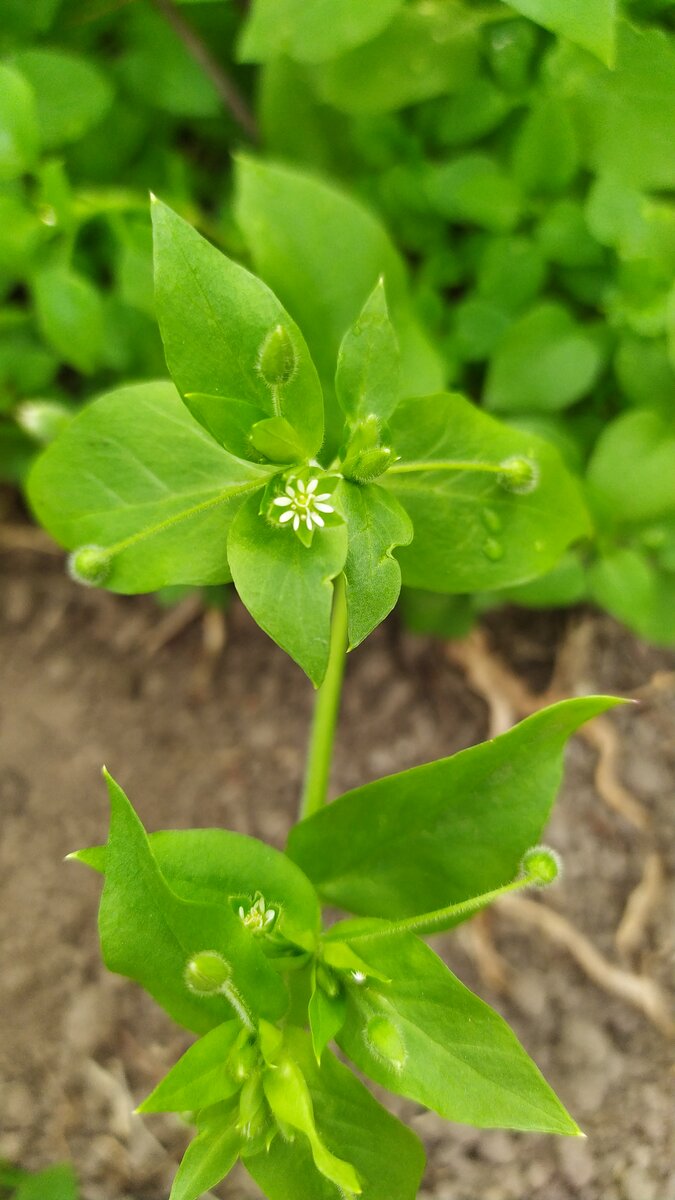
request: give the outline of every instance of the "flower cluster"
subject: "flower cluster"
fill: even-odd
[[[284,495],[276,497],[273,501],[274,505],[284,510],[279,517],[279,523],[283,525],[292,522],[292,527],[295,532],[299,530],[301,523],[305,524],[308,531],[312,531],[314,527],[322,528],[326,524],[321,514],[330,514],[335,511],[333,506],[326,502],[331,499],[331,494],[327,492],[317,494],[318,479],[313,478],[306,484],[300,479],[292,479],[287,482]]]

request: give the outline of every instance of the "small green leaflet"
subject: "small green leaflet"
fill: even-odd
[[[398,551],[404,584],[432,591],[460,593],[501,588],[525,581],[552,567],[570,542],[588,535],[590,528],[579,485],[563,464],[556,450],[542,439],[511,429],[490,418],[459,395],[441,394],[401,402],[390,419],[391,441],[400,458],[382,479],[382,485],[394,494],[412,519],[415,534],[411,545]],[[536,486],[526,494],[517,494],[501,485],[499,464],[520,456],[531,461],[537,474]]]
[[[336,56],[376,36],[389,22],[402,4],[403,0],[324,0],[254,0],[240,40],[238,57],[241,61],[264,62],[284,54],[301,62],[318,63]]]
[[[32,168],[37,158],[39,135],[35,99],[29,84],[20,72],[1,62],[0,67],[0,181],[13,180]]]
[[[348,986],[346,1023],[337,1038],[341,1047],[360,1070],[391,1091],[425,1104],[447,1119],[482,1128],[500,1127],[572,1135],[580,1132],[502,1018],[458,981],[430,948],[413,934],[359,940],[359,953],[392,980],[388,985],[372,980]],[[387,1056],[387,1040],[393,1044],[393,1062]],[[389,1040],[382,1039],[382,1026],[389,1027]]]
[[[400,354],[396,334],[389,318],[385,293],[384,280],[380,279],[363,307],[359,316],[343,338],[338,355],[336,379],[336,393],[343,411],[352,420],[373,415],[383,421],[387,420],[396,406],[400,395]]]
[[[340,503],[347,523],[348,539],[347,555],[344,570],[346,585],[349,649],[358,646],[391,611],[397,602],[401,585],[401,568],[393,553],[395,548],[409,543],[413,536],[413,526],[405,510],[395,497],[377,484],[359,486],[344,480],[340,488]]]
[[[302,334],[266,284],[219,252],[167,206],[155,200],[152,207],[155,253],[156,308],[170,373],[190,408],[192,394],[200,396],[192,411],[217,439],[227,444],[229,422],[227,408],[231,399],[251,405],[265,416],[285,418],[293,426],[308,458],[315,455],[323,439],[323,404],[320,384]],[[264,375],[262,358],[268,341],[280,327],[289,341],[292,360],[285,379],[276,385]]]
[[[500,737],[447,758],[374,782],[347,793],[323,810],[296,826],[289,836],[288,853],[302,867],[326,901],[354,913],[395,919],[414,916],[475,896],[513,880],[525,850],[539,841],[561,780],[564,747],[568,737],[587,720],[620,702],[603,696],[566,700],[539,712]]]
[[[99,930],[104,961],[110,970],[136,979],[173,1018],[191,1030],[202,1033],[233,1018],[233,1011],[244,1018],[251,1011],[274,1018],[283,1014],[288,1001],[282,981],[230,906],[182,899],[167,884],[152,853],[146,833],[122,789],[107,775],[111,809],[110,831],[106,851],[106,874],[99,915]],[[186,983],[186,969],[190,958],[206,951],[221,957],[232,972],[226,993],[198,996]]]
[[[560,34],[588,50],[608,66],[614,64],[617,11],[616,0],[509,0],[510,6],[551,31]]]
[[[187,1112],[209,1107],[227,1099],[236,1093],[241,1086],[241,1082],[234,1079],[227,1071],[226,1060],[241,1029],[240,1022],[231,1019],[208,1032],[186,1051],[180,1059],[139,1107],[137,1112]]]
[[[233,458],[193,419],[170,383],[149,383],[118,389],[85,408],[36,463],[28,484],[29,499],[39,520],[58,542],[70,549],[89,544],[110,548],[112,559],[106,587],[122,593],[147,592],[169,584],[189,583],[202,585],[230,580],[226,556],[227,535],[232,516],[245,497],[266,483],[268,472]]]
[[[320,1068],[316,1063],[310,1039],[306,1033],[290,1027],[285,1033],[285,1044],[300,1068],[308,1085],[317,1126],[322,1138],[333,1153],[354,1165],[361,1189],[361,1200],[415,1200],[424,1165],[424,1152],[417,1136],[383,1108],[349,1070],[328,1053],[324,1053]],[[336,1200],[336,1190],[315,1167],[308,1142],[302,1136],[289,1141],[277,1136],[268,1151],[245,1159],[244,1165],[269,1200]]]
[[[333,580],[343,568],[347,550],[347,532],[344,525],[318,530],[310,546],[305,546],[289,527],[274,525],[260,514],[260,499],[255,494],[241,508],[230,532],[228,543],[228,559],[238,594],[256,621],[304,670],[317,687],[322,680],[328,663]]]
[[[169,1200],[198,1200],[206,1192],[217,1185],[230,1171],[238,1159],[241,1141],[240,1135],[228,1120],[229,1114],[224,1106],[219,1105],[203,1114],[199,1122],[199,1132],[187,1149],[174,1180]]]
[[[37,271],[31,281],[38,324],[48,344],[70,365],[85,374],[91,373],[100,366],[104,340],[104,311],[100,294],[86,277],[58,266]]]
[[[103,118],[113,102],[113,91],[107,79],[100,70],[87,59],[78,55],[49,48],[36,47],[20,51],[13,61],[31,85],[36,97],[38,121],[42,143],[49,150],[77,141]]]

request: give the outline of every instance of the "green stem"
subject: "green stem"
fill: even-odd
[[[428,460],[417,462],[398,462],[388,468],[388,474],[394,474],[415,473],[437,471],[469,471],[487,473],[501,473],[504,469],[503,464],[498,464],[482,462],[453,460]]]
[[[452,927],[456,922],[456,918],[464,917],[482,909],[504,895],[533,885],[533,879],[528,875],[507,884],[462,902],[411,918],[389,923],[386,927],[351,935],[347,934],[345,938],[350,944],[357,941],[364,941],[409,932],[422,936],[428,936]]]
[[[344,578],[341,574],[335,581],[329,659],[325,678],[317,693],[310,738],[304,787],[299,818],[305,818],[320,810],[325,803],[330,770],[334,737],[339,709],[347,643],[347,611]]]

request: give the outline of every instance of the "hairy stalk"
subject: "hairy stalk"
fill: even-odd
[[[221,100],[241,129],[254,144],[259,142],[259,134],[257,124],[246,100],[234,81],[222,65],[213,55],[201,37],[183,16],[176,6],[173,0],[152,0],[153,4],[180,39],[188,52],[209,79]]]
[[[370,941],[396,934],[411,932],[421,936],[429,936],[451,928],[456,923],[456,919],[471,915],[503,896],[533,885],[533,879],[526,875],[506,885],[453,905],[414,917],[390,923],[385,927],[347,935],[348,943]]]
[[[310,738],[304,787],[300,813],[301,820],[320,810],[325,803],[331,762],[334,736],[339,709],[347,643],[347,611],[344,579],[342,575],[335,580],[329,658],[326,676],[317,693]]]

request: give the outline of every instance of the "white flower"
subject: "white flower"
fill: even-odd
[[[354,982],[360,985],[364,984],[366,981],[366,974],[359,970],[351,970],[351,976]]]
[[[258,892],[248,911],[242,904],[238,908],[238,915],[245,927],[256,933],[265,932],[275,921],[278,912],[273,908],[267,908],[266,902],[262,894]]]
[[[300,479],[290,479],[285,488],[285,494],[274,499],[273,504],[284,510],[279,517],[279,522],[282,526],[292,521],[292,529],[297,532],[302,521],[306,526],[308,531],[312,531],[313,527],[324,527],[325,523],[321,513],[329,514],[335,511],[333,506],[327,502],[332,498],[329,492],[317,494],[318,479],[313,478],[306,484]]]

